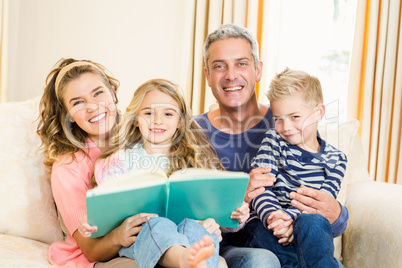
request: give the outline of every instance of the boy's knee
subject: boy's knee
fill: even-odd
[[[301,213],[296,219],[294,223],[294,228],[295,232],[310,231],[317,231],[319,230],[332,232],[332,228],[328,220],[323,216],[319,214],[309,214]]]

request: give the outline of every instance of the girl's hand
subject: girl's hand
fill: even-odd
[[[115,243],[124,247],[128,247],[129,246],[135,242],[138,234],[142,229],[142,224],[146,222],[152,217],[159,216],[155,214],[141,213],[136,215],[135,215],[128,218],[118,227],[112,231],[113,233],[113,239]]]
[[[97,230],[99,229],[95,226],[90,226],[87,222],[87,216],[84,216],[79,219],[79,223],[78,230],[83,237],[90,237],[92,233],[99,231]]]
[[[248,219],[250,215],[250,211],[249,204],[243,201],[243,202],[242,206],[238,208],[233,212],[232,211],[231,218],[233,219],[237,219],[240,224],[244,223]]]
[[[221,240],[222,242],[222,237],[220,227],[216,222],[214,219],[210,218],[207,219],[202,221],[196,221],[203,227],[211,234],[212,234],[216,233],[218,237],[220,243]]]

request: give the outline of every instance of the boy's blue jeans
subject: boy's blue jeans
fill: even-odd
[[[306,267],[310,268],[317,267],[335,268],[344,267],[334,256],[334,249],[332,233],[332,228],[328,220],[319,214],[300,214],[293,223],[294,244],[287,246],[283,246],[278,243],[278,238],[274,236],[272,230],[267,230],[259,219],[254,219],[245,226],[245,234],[247,238],[246,246],[268,249],[274,253],[279,259],[282,267],[288,268],[293,267]]]
[[[204,235],[208,235],[212,237],[215,248],[213,256],[206,261],[208,267],[217,267],[219,260],[219,240],[216,234],[211,234],[196,221],[189,219],[184,219],[178,226],[167,218],[159,217],[152,217],[147,222],[142,225],[142,229],[138,235],[135,243],[128,247],[124,247],[120,249],[119,254],[121,256],[127,257],[135,260],[139,268],[154,268],[163,254],[173,245],[181,245],[185,247],[189,247],[201,240]]]

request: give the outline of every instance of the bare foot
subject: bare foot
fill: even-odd
[[[186,249],[183,253],[180,259],[180,268],[202,268],[206,267],[206,260],[212,256],[214,252],[215,248],[213,244],[212,237],[205,235],[201,240],[192,246]]]

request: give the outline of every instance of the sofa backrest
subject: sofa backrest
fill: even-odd
[[[39,97],[24,102],[4,103],[0,103],[0,123],[1,127],[0,140],[0,233],[19,236],[44,242],[49,244],[62,239],[62,233],[56,212],[54,202],[51,191],[50,182],[45,169],[41,152],[37,152],[40,145],[40,140],[36,133],[37,122],[33,122],[38,118]]]

